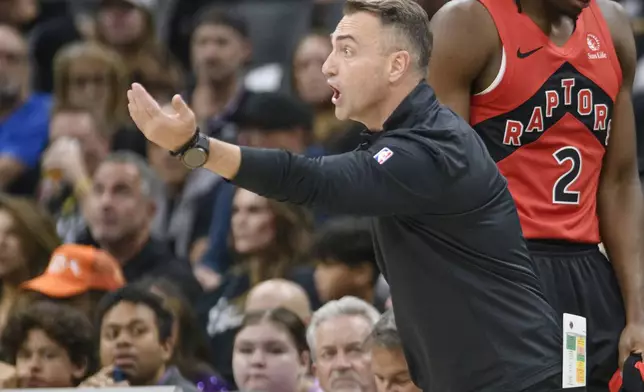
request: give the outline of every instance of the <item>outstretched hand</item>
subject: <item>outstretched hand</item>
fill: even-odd
[[[135,82],[127,93],[129,114],[138,128],[148,140],[167,150],[173,151],[179,148],[189,141],[196,129],[196,121],[194,113],[179,95],[175,95],[172,100],[172,110],[169,109],[163,110],[159,104],[145,89],[142,85]]]

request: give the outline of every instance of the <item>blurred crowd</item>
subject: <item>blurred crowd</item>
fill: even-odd
[[[146,141],[127,116],[125,92],[132,81],[141,82],[159,101],[168,103],[174,94],[181,94],[196,113],[202,133],[242,145],[283,149],[313,157],[350,151],[360,142],[360,126],[335,119],[330,90],[320,68],[331,51],[330,33],[341,16],[342,2],[331,0],[0,0],[0,388],[64,387],[122,385],[178,385],[189,391],[265,390],[275,392],[329,391],[344,386],[365,392],[375,392],[375,381],[414,389],[405,368],[380,369],[375,379],[363,341],[368,338],[401,358],[393,315],[381,318],[389,303],[388,289],[377,268],[368,223],[356,218],[331,216],[271,200],[234,186],[206,169],[188,170],[167,152]],[[632,14],[640,51],[644,53],[644,8],[639,1],[623,1]],[[644,59],[636,83],[635,103],[639,129],[644,135]],[[421,1],[431,15],[444,1]]]
[[[331,383],[353,383],[373,392],[373,378],[367,355],[358,347],[386,307],[389,291],[377,268],[368,224],[358,218],[329,216],[265,198],[235,187],[207,170],[189,170],[167,152],[146,141],[127,116],[125,92],[132,82],[140,82],[162,103],[180,93],[193,108],[203,133],[242,145],[284,149],[311,157],[352,151],[359,142],[359,126],[335,119],[330,90],[320,68],[331,51],[329,34],[341,16],[342,2],[283,1],[279,2],[132,0],[70,1],[0,0],[0,333],[0,388],[106,386],[126,380],[129,385],[180,385],[187,391],[253,390],[264,383],[274,392],[329,390]],[[316,360],[318,379],[311,378],[310,357],[320,347]],[[314,319],[317,326],[307,338],[305,329]]]

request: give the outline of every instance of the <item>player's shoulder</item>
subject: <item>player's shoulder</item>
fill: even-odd
[[[609,28],[615,50],[619,59],[626,80],[630,80],[634,75],[636,59],[636,52],[633,31],[629,14],[622,5],[615,1],[611,0],[595,0]]]
[[[613,40],[620,40],[624,38],[626,33],[632,35],[631,21],[628,13],[621,4],[613,0],[596,0],[597,5],[598,5],[607,24],[611,32]]]
[[[430,22],[430,29],[435,38],[434,47],[439,52],[447,50],[468,53],[471,57],[483,60],[486,55],[492,52],[499,42],[498,32],[494,20],[484,5],[479,0],[450,0],[434,16]]]
[[[494,24],[491,16],[483,4],[477,0],[451,0],[438,10],[432,18],[429,25],[435,25],[441,23],[491,23],[493,27]],[[479,29],[481,26],[477,26],[475,30]]]

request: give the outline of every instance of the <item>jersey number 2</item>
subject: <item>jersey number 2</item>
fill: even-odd
[[[561,148],[554,153],[553,156],[559,165],[563,165],[568,162],[570,166],[569,170],[559,177],[555,183],[552,192],[554,204],[579,204],[580,196],[580,191],[572,191],[568,189],[573,185],[580,175],[582,167],[582,157],[580,151],[575,147],[567,146]]]

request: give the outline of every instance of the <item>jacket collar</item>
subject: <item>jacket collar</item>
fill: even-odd
[[[386,132],[408,128],[413,128],[415,124],[421,122],[420,118],[425,117],[431,112],[438,110],[440,106],[433,90],[423,78],[418,84],[399,105],[385,122],[382,131],[375,131],[365,130],[361,133],[362,141],[359,148],[364,148],[372,144]]]

